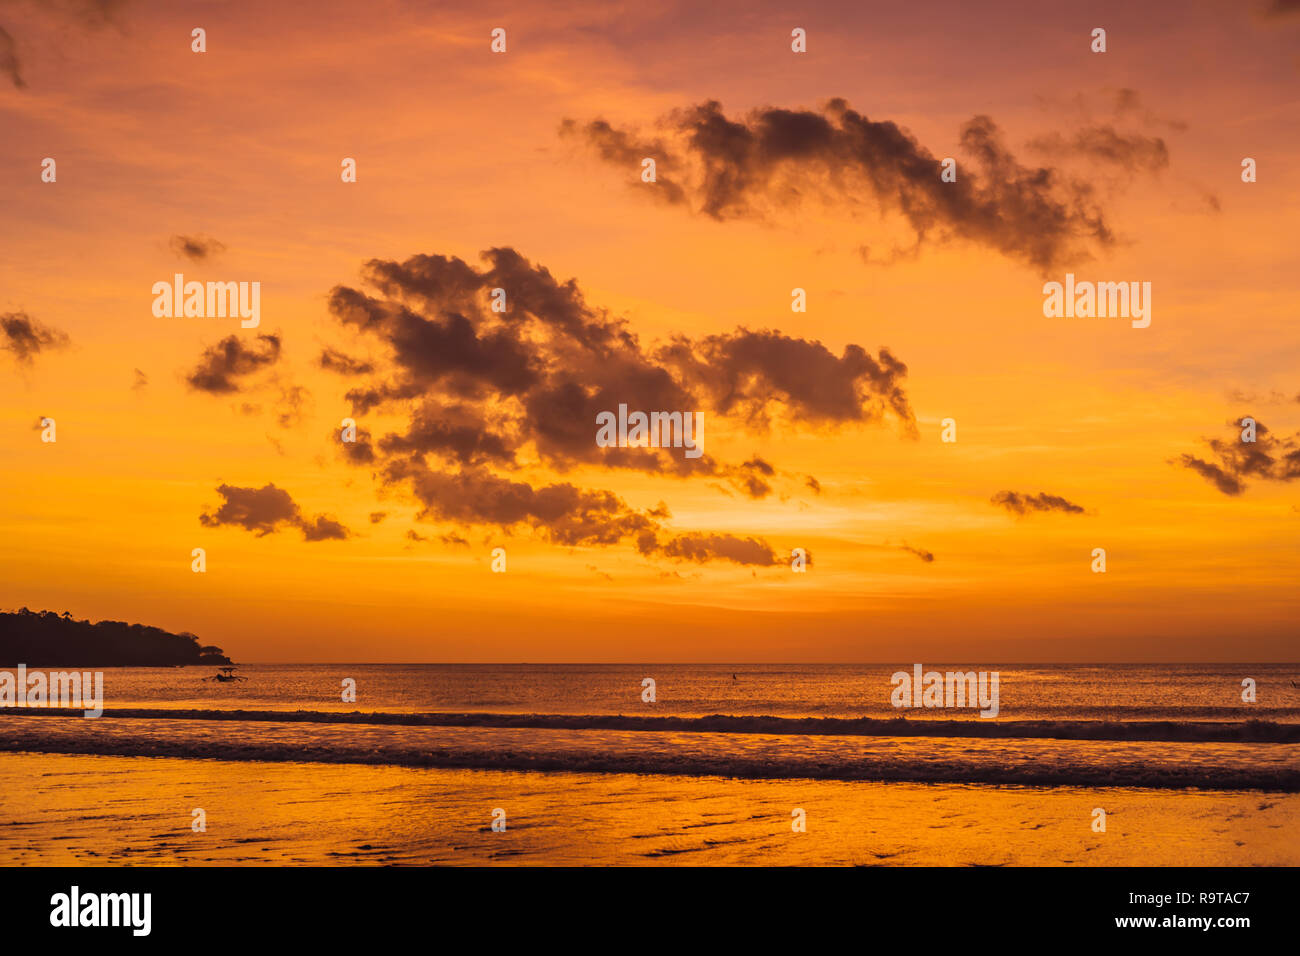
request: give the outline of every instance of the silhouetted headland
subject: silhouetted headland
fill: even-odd
[[[218,646],[201,645],[197,636],[187,632],[176,634],[152,626],[105,620],[93,624],[88,620],[74,620],[68,612],[32,611],[25,607],[15,612],[0,612],[0,666],[23,664],[35,667],[150,666],[210,665],[231,663]]]

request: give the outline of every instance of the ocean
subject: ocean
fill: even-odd
[[[713,714],[806,717],[948,719],[961,714],[943,709],[898,709],[891,705],[891,675],[914,670],[911,662],[895,664],[710,665],[652,664],[248,664],[236,671],[248,680],[228,685],[204,681],[216,668],[105,668],[105,707],[158,707],[208,710],[349,711],[401,713],[438,712],[700,716]],[[1205,665],[1201,664],[1013,665],[925,662],[925,671],[999,671],[1001,692],[1000,720],[1255,720],[1300,723],[1300,664]],[[346,677],[356,681],[356,703],[342,701],[341,684]],[[642,702],[644,678],[656,681],[656,703]],[[1256,681],[1256,703],[1242,701],[1242,680]]]
[[[1151,840],[1152,827],[1131,830],[1141,811],[1171,827],[1180,818],[1216,847],[1210,857],[1225,865],[1300,856],[1300,665],[981,665],[999,674],[998,717],[980,718],[977,708],[894,708],[892,675],[913,665],[263,665],[242,665],[239,683],[204,682],[212,667],[105,669],[104,716],[91,720],[33,707],[0,714],[0,862],[492,862],[510,840],[505,862],[760,862],[1015,863],[1178,862],[1173,847],[1188,841]],[[321,837],[317,823],[327,818],[346,832],[391,810],[426,819],[418,794],[429,792],[450,816],[408,838],[347,837],[344,850]],[[866,811],[875,828],[795,846],[784,839],[793,798],[825,826]],[[234,798],[241,824],[218,838],[192,832],[174,802],[223,804]],[[1130,832],[1124,843],[1088,826],[1097,805],[1109,805]],[[902,808],[885,829],[910,849],[896,851],[875,840],[884,825],[867,805],[883,803]],[[1024,818],[1025,831],[986,830],[982,822],[1007,814]],[[500,807],[515,821],[509,839],[491,830],[488,811]],[[601,826],[600,840],[554,828],[549,812],[573,826]],[[288,794],[305,818],[285,814],[276,797]],[[1255,703],[1241,700],[1245,679],[1255,681]],[[355,681],[356,702],[342,700],[344,680]],[[966,670],[956,665],[926,663],[925,671]],[[718,818],[696,818],[710,804]]]

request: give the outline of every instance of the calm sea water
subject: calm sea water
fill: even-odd
[[[242,666],[237,672],[249,679],[228,685],[202,680],[213,668],[127,668],[105,670],[105,706],[213,709],[353,711],[402,713],[439,712],[665,715],[701,716],[710,714],[924,719],[974,716],[972,710],[895,709],[890,702],[892,673],[912,670],[911,662],[892,665],[487,665],[266,664]],[[1300,663],[1238,665],[979,665],[976,670],[999,671],[1000,720],[1242,720],[1250,718],[1290,723],[1300,719]],[[356,703],[342,701],[342,682],[347,677],[356,681]],[[1242,680],[1256,681],[1256,703],[1242,702]],[[642,702],[644,678],[655,680],[656,702]],[[925,670],[969,670],[975,665],[926,663]]]

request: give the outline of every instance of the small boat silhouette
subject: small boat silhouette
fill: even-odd
[[[233,674],[238,665],[233,666],[219,667],[219,673],[201,680],[206,681],[210,681],[214,680],[221,683],[247,680],[247,678]]]

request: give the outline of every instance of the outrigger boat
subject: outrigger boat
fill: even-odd
[[[226,667],[220,667],[218,673],[210,677],[201,679],[204,681],[210,681],[214,680],[223,683],[237,681],[244,681],[248,679],[233,673],[237,665]]]

